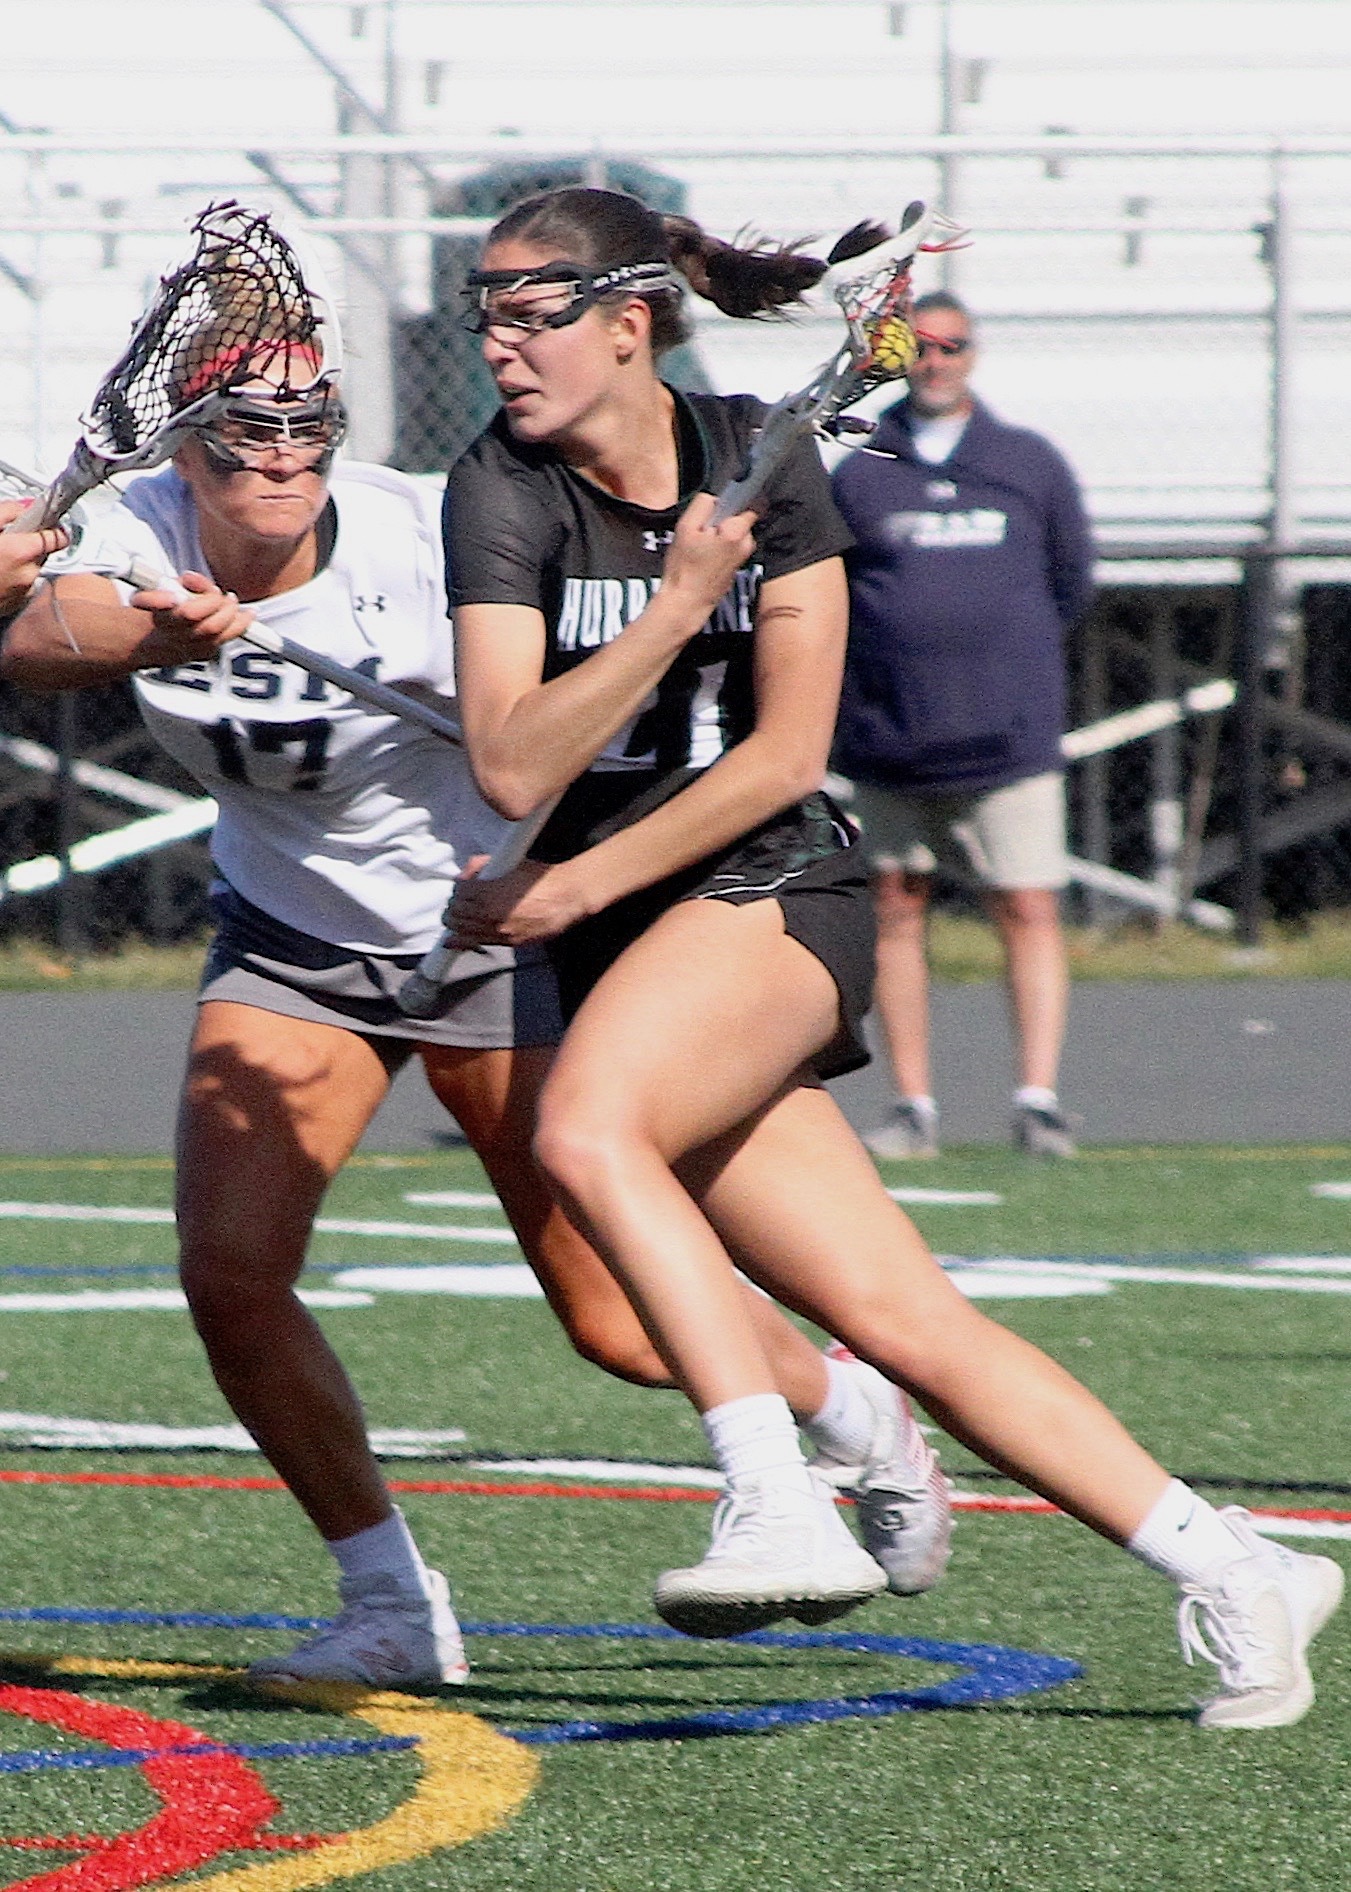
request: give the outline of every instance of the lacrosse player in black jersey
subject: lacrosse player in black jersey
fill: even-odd
[[[705,1559],[659,1579],[655,1604],[665,1620],[694,1634],[731,1635],[787,1615],[819,1623],[881,1587],[804,1455],[738,1290],[733,1262],[786,1305],[819,1321],[988,1459],[1178,1583],[1183,1650],[1218,1662],[1221,1688],[1201,1717],[1208,1727],[1267,1727],[1297,1720],[1313,1700],[1305,1649],[1341,1598],[1340,1567],[1266,1544],[1240,1511],[1219,1512],[1167,1474],[1060,1366],[977,1311],[954,1287],[887,1192],[819,1078],[862,1061],[858,1027],[872,980],[867,877],[849,834],[821,793],[846,642],[845,533],[810,441],[771,480],[756,511],[713,523],[715,493],[740,471],[761,408],[744,397],[681,396],[658,379],[654,360],[681,335],[677,272],[730,313],[749,315],[791,301],[824,267],[795,251],[737,250],[614,192],[570,188],[518,204],[493,230],[468,295],[503,411],[451,472],[445,517],[461,705],[473,766],[488,801],[517,819],[563,791],[530,860],[500,880],[459,882],[449,919],[460,944],[550,942],[571,1021],[541,1100],[535,1148],[572,1216],[620,1279],[703,1420],[728,1487]]]

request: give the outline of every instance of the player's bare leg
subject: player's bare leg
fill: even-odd
[[[890,1160],[938,1154],[938,1123],[933,1097],[930,1045],[928,918],[933,876],[892,867],[876,867],[871,878],[877,929],[877,965],[874,1003],[881,1022],[899,1102],[891,1117],[869,1134],[865,1141],[875,1154]]]
[[[348,1030],[292,1019],[236,1003],[212,1001],[200,1006],[179,1110],[177,1191],[182,1281],[220,1391],[327,1541],[343,1539],[389,1517],[392,1508],[382,1476],[369,1450],[361,1407],[350,1381],[315,1319],[294,1294],[317,1210],[328,1184],[352,1152],[389,1086],[385,1069],[368,1042]]]
[[[705,1421],[711,1448],[729,1483],[709,1559],[689,1572],[669,1573],[658,1587],[657,1606],[670,1622],[702,1634],[728,1634],[788,1614],[819,1622],[883,1588],[886,1577],[850,1538],[827,1491],[809,1473],[745,1297],[718,1236],[674,1171],[682,1158],[749,1117],[835,1029],[837,994],[829,974],[783,934],[780,910],[770,902],[734,910],[710,902],[685,904],[664,915],[601,980],[574,1020],[542,1097],[536,1148],[568,1207],[623,1283]],[[821,972],[821,984],[806,990],[788,969],[799,954]],[[783,1006],[786,989],[801,1002]]]
[[[178,1204],[184,1287],[217,1382],[231,1406],[322,1534],[339,1565],[342,1610],[333,1624],[286,1653],[261,1659],[249,1671],[259,1681],[330,1680],[398,1687],[463,1681],[468,1671],[445,1576],[427,1568],[389,1494],[369,1446],[359,1400],[332,1348],[294,1291],[315,1215],[327,1184],[351,1153],[389,1085],[383,1064],[366,1040],[342,1028],[294,1020],[246,1006],[215,1000],[200,1006],[180,1108]]]
[[[1067,951],[1060,921],[1058,896],[1053,890],[1039,889],[993,889],[985,899],[1004,946],[1010,1011],[1018,1048],[1020,1083],[1055,1091],[1067,1020],[1070,984]]]

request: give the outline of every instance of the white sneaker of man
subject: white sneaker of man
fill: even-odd
[[[452,1608],[447,1580],[441,1572],[428,1569],[426,1595],[409,1594],[381,1572],[361,1579],[343,1579],[340,1584],[341,1611],[331,1624],[289,1652],[256,1660],[247,1671],[249,1680],[264,1682],[323,1681],[358,1683],[380,1688],[411,1689],[465,1682],[469,1673],[459,1626]]]
[[[1178,1619],[1183,1655],[1189,1663],[1199,1656],[1219,1666],[1221,1690],[1200,1708],[1199,1726],[1215,1730],[1259,1729],[1286,1726],[1298,1721],[1314,1702],[1314,1687],[1306,1659],[1308,1645],[1338,1607],[1345,1587],[1342,1569],[1333,1559],[1296,1552],[1258,1536],[1246,1511],[1231,1506],[1220,1513],[1231,1530],[1249,1549],[1248,1556],[1219,1565],[1201,1582],[1184,1586]]]
[[[812,1468],[833,1487],[855,1498],[861,1534],[868,1552],[886,1573],[890,1590],[897,1595],[923,1594],[943,1576],[951,1551],[952,1515],[950,1488],[934,1450],[927,1443],[903,1393],[872,1367],[845,1355],[844,1349],[832,1349],[835,1358],[859,1376],[859,1384],[876,1417],[865,1461],[848,1465],[819,1449],[811,1460]]]
[[[788,1615],[813,1626],[839,1616],[887,1588],[887,1575],[855,1539],[838,1513],[832,1488],[813,1475],[811,1494],[749,1479],[723,1495],[715,1511],[711,1546],[699,1565],[664,1572],[654,1591],[655,1609],[667,1624],[690,1636],[721,1638],[746,1633]]]

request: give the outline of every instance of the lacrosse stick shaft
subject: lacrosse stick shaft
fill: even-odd
[[[405,1016],[420,1019],[433,1017],[442,1001],[445,984],[454,960],[465,949],[455,943],[453,928],[447,928],[438,943],[430,949],[396,995],[397,1006]],[[478,879],[491,880],[503,877],[521,863],[557,805],[560,795],[548,797],[529,815],[515,825],[478,875]]]
[[[767,413],[746,473],[726,486],[718,496],[710,524],[716,526],[729,517],[752,508],[774,475],[797,443],[813,434],[817,420],[812,394],[817,384],[813,388],[784,398]]]
[[[458,723],[408,694],[381,683],[301,645],[297,644],[266,626],[256,623],[240,634],[240,640],[298,667],[332,684],[373,710],[397,716],[416,723],[456,746],[463,746],[463,735]]]

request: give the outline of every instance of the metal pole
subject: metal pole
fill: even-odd
[[[74,778],[73,767],[78,736],[75,695],[66,691],[58,696],[56,707],[56,736],[57,768],[55,783],[57,850],[64,871],[57,890],[57,942],[59,950],[69,958],[79,958],[85,945],[81,911],[82,891],[78,878],[71,870],[70,853],[79,837],[78,786]]]
[[[953,136],[957,130],[958,107],[958,64],[952,49],[952,22],[953,0],[941,0],[939,15],[940,41],[939,51],[940,133],[945,139]],[[945,149],[938,158],[939,207],[943,215],[955,221],[959,220],[957,159]],[[951,293],[956,286],[956,253],[949,251],[941,254],[939,260],[940,285]]]
[[[1237,729],[1238,759],[1238,896],[1236,904],[1240,945],[1256,949],[1261,943],[1263,888],[1261,833],[1264,794],[1265,664],[1273,611],[1273,560],[1259,551],[1244,561],[1239,611]]]
[[[1159,731],[1150,741],[1150,817],[1154,883],[1172,898],[1176,898],[1178,861],[1182,846],[1181,736],[1178,724]],[[1150,599],[1149,636],[1151,692],[1157,701],[1174,697],[1176,691],[1172,609],[1161,597]]]
[[[1082,793],[1083,853],[1088,860],[1103,865],[1111,865],[1110,807],[1108,794],[1109,760],[1106,752],[1086,759],[1081,773]],[[1082,700],[1083,722],[1092,723],[1106,715],[1107,695],[1107,643],[1097,612],[1092,612],[1083,630]],[[1097,927],[1105,924],[1110,910],[1107,898],[1098,888],[1088,887],[1084,894],[1087,924]]]

